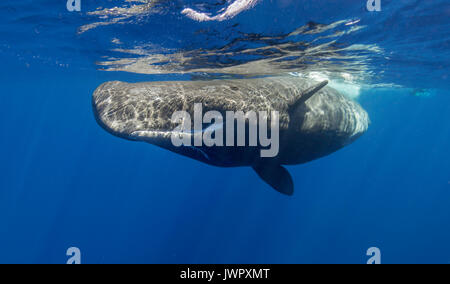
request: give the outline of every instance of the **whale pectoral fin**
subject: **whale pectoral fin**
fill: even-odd
[[[315,94],[325,87],[328,83],[328,81],[324,81],[320,83],[307,89],[300,94],[300,96],[296,97],[291,101],[289,103],[289,109],[293,110],[294,109],[298,107],[300,105],[304,103],[309,99]]]
[[[285,168],[280,165],[267,164],[259,165],[252,167],[259,176],[262,179],[272,187],[279,192],[288,196],[292,196],[294,192],[294,183],[292,178],[289,172]]]

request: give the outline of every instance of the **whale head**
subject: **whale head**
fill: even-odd
[[[166,98],[166,103],[161,107],[161,101],[156,93],[152,96],[147,90],[135,85],[123,82],[115,81],[104,83],[97,88],[92,97],[92,104],[95,117],[99,125],[108,132],[123,139],[138,141],[142,140],[142,133],[146,133],[147,139],[156,138],[161,138],[170,134],[167,129],[173,129],[174,125],[171,124],[170,113],[170,107],[175,110],[179,107],[178,102],[174,99],[173,105],[170,100],[170,97]]]

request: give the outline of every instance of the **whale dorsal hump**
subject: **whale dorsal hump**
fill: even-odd
[[[325,87],[328,83],[326,80],[322,82],[307,89],[293,99],[289,102],[289,109],[292,110],[296,109],[298,106],[304,103],[309,99],[315,94]]]
[[[294,185],[293,180],[289,172],[285,168],[280,165],[272,164],[259,164],[259,165],[252,167],[259,176],[263,180],[276,190],[281,193],[290,196],[292,196],[294,192]]]

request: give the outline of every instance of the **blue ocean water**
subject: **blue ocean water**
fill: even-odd
[[[382,251],[382,263],[450,263],[450,119],[449,73],[450,61],[450,6],[448,1],[381,0],[381,12],[368,12],[365,0],[339,1],[269,0],[253,1],[235,13],[219,17],[234,1],[96,1],[82,0],[81,12],[68,12],[65,1],[47,0],[3,0],[0,4],[1,111],[0,172],[0,263],[66,263],[68,247],[79,247],[83,263],[367,263],[367,248],[377,247]],[[98,126],[92,113],[91,94],[101,83],[113,80],[133,82],[161,80],[194,80],[212,77],[248,77],[283,73],[312,78],[327,77],[334,86],[355,99],[369,112],[372,121],[369,131],[354,144],[330,156],[308,164],[288,168],[296,181],[296,194],[292,197],[282,196],[264,184],[250,168],[223,169],[211,167],[143,143],[130,142],[113,137]],[[203,22],[185,13],[187,8],[210,18]]]

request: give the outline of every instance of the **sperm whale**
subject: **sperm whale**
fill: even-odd
[[[146,142],[210,165],[221,167],[252,167],[262,180],[281,193],[292,196],[294,192],[294,181],[284,166],[303,164],[327,156],[352,143],[367,131],[369,126],[369,115],[359,104],[327,86],[327,81],[319,82],[289,76],[252,79],[228,80],[147,82],[143,83],[128,83],[116,81],[104,83],[95,90],[92,100],[95,117],[100,126],[113,135],[129,140]],[[225,147],[206,145],[174,145],[173,138],[179,123],[173,120],[174,113],[184,111],[192,117],[196,115],[195,110],[200,104],[204,111],[212,111],[224,115],[229,112],[239,113],[262,112],[268,113],[269,127],[268,132],[274,135],[275,129],[273,125],[274,118],[270,113],[277,113],[277,129],[280,144],[276,156],[261,157],[262,145]],[[223,124],[203,125],[199,132],[216,132],[225,125]],[[184,132],[185,137],[194,141],[197,132]],[[251,120],[245,120],[247,135],[251,126]],[[256,120],[252,123],[260,124],[262,120]]]

